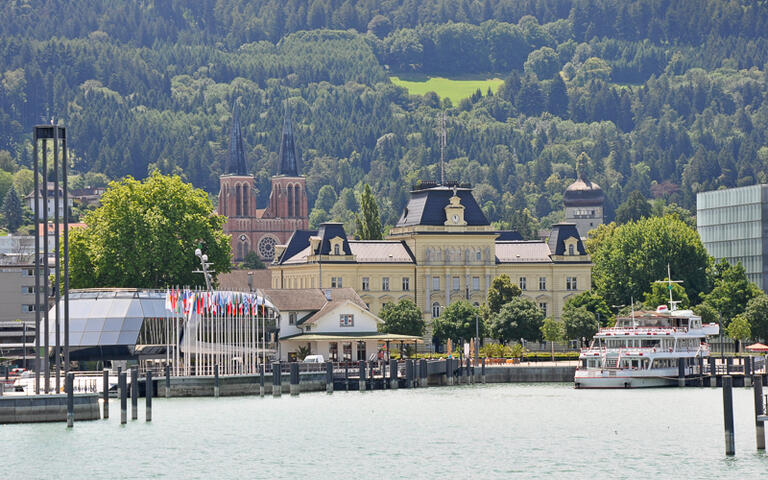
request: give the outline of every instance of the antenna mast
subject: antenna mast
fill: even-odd
[[[677,309],[677,305],[681,301],[674,301],[672,295],[673,283],[683,283],[683,280],[671,280],[671,270],[669,262],[667,266],[668,268],[668,277],[666,281],[657,281],[654,283],[667,283],[667,287],[669,292],[670,311],[674,311]]]
[[[441,169],[441,185],[445,185],[445,168],[444,153],[447,142],[447,137],[445,124],[446,120],[445,110],[441,115],[440,143],[441,151],[441,161],[440,165]]]

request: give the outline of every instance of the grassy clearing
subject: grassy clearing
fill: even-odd
[[[490,87],[495,94],[503,80],[498,78],[486,79],[469,78],[465,79],[452,79],[441,77],[429,77],[425,75],[401,75],[399,76],[390,76],[390,80],[395,84],[406,88],[410,94],[418,95],[422,95],[430,91],[434,92],[441,98],[449,98],[454,105],[458,104],[460,100],[470,97],[477,89],[481,89],[484,95]]]

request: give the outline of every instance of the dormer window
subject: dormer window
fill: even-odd
[[[574,255],[574,246],[575,245],[571,244],[569,245],[568,246],[568,254],[570,255]]]
[[[337,243],[335,246],[334,244],[334,255],[340,255],[340,247]],[[571,245],[571,249],[572,251],[572,247]]]

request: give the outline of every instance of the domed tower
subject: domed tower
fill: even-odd
[[[576,224],[579,234],[584,239],[590,230],[596,228],[603,223],[604,194],[600,186],[586,178],[585,167],[582,158],[578,167],[578,178],[575,182],[568,186],[564,195],[565,217],[565,221]]]

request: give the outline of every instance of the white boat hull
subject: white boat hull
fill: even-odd
[[[588,371],[577,370],[574,380],[574,388],[585,389],[631,388],[644,388],[678,386],[678,381],[676,378],[672,378],[664,376],[633,374],[619,370],[615,371]]]

